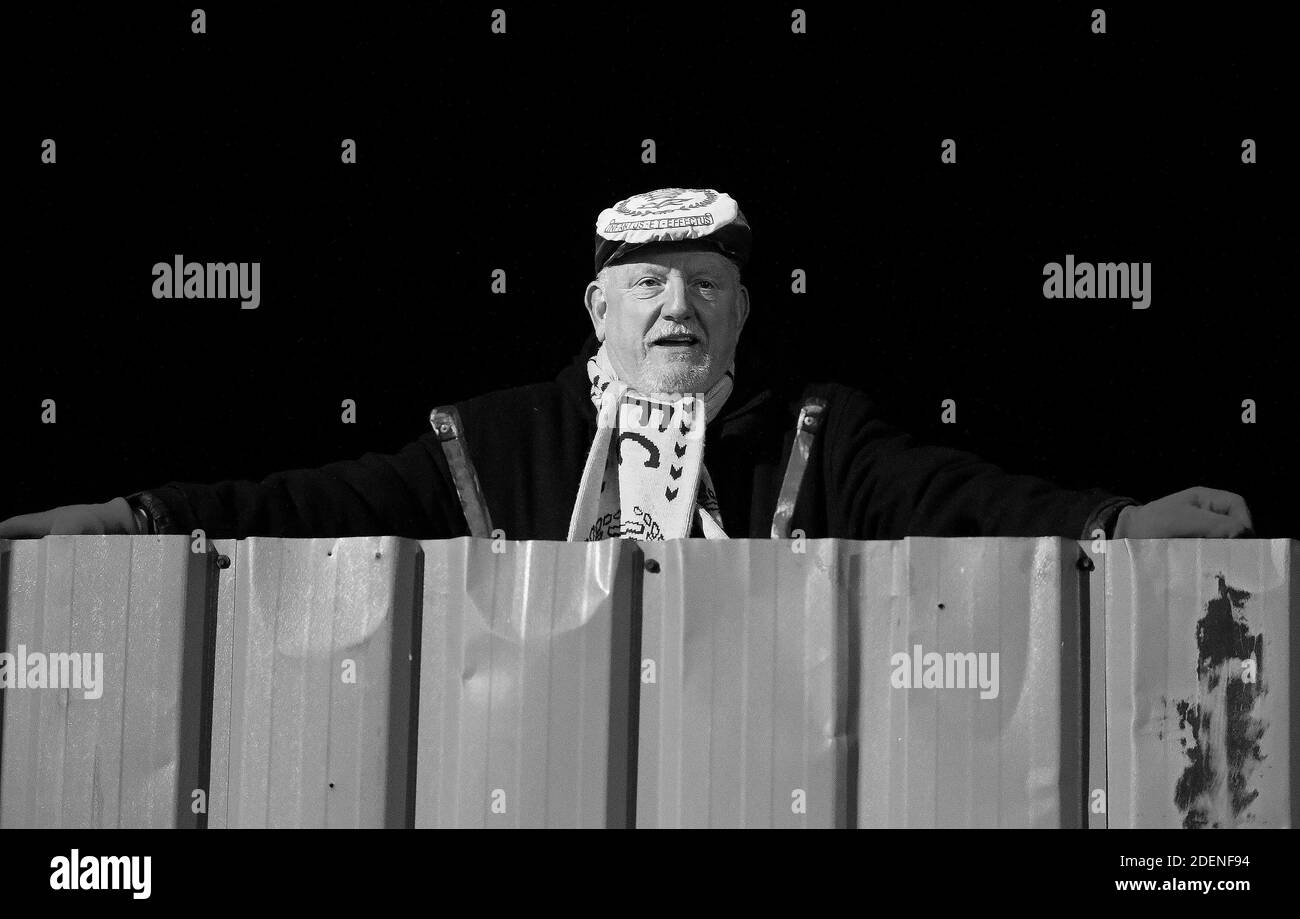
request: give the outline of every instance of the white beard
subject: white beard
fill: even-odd
[[[646,393],[703,393],[706,389],[705,384],[709,378],[713,363],[711,355],[706,355],[702,362],[693,364],[684,362],[650,371],[643,376],[642,383],[646,388],[639,391]]]

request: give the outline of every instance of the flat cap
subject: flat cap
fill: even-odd
[[[631,196],[602,211],[596,221],[595,266],[597,273],[609,263],[647,245],[680,243],[715,249],[742,267],[748,260],[751,247],[751,230],[736,201],[728,195],[712,189],[666,188]]]

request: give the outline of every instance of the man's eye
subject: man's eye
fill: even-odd
[[[696,281],[696,284],[710,290],[717,288],[713,281],[706,279],[701,279]]]
[[[650,277],[646,277],[641,279],[637,282],[638,286],[648,284],[653,285],[657,285],[660,283],[658,279]]]

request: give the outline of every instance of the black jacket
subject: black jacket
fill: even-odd
[[[1009,474],[967,452],[922,444],[881,420],[866,394],[836,383],[810,385],[800,392],[776,390],[738,375],[737,387],[721,413],[706,429],[705,462],[715,486],[726,533],[733,537],[770,537],[774,512],[803,396],[816,395],[828,400],[823,425],[813,448],[790,526],[813,538],[895,539],[907,536],[1056,536],[1088,539],[1096,526],[1110,532],[1120,507],[1133,502],[1098,489],[1070,492],[1036,477]],[[420,539],[468,536],[468,529],[440,443],[431,430],[393,455],[368,453],[356,460],[276,473],[259,482],[171,483],[134,496],[150,513],[156,533],[187,533],[201,527],[209,538],[397,535]],[[596,412],[584,364],[597,345],[592,335],[581,353],[553,381],[493,392],[456,405],[494,528],[503,529],[506,539],[565,539],[585,459],[595,434]]]

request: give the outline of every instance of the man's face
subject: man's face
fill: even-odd
[[[718,252],[648,247],[631,255],[632,261],[607,268],[603,284],[594,280],[586,290],[586,302],[598,339],[605,343],[611,362],[620,379],[643,393],[704,393],[721,378],[730,365],[749,310],[748,292],[738,281],[734,266]]]

